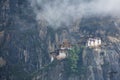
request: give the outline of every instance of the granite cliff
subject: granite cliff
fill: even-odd
[[[52,26],[46,25],[46,21],[42,20],[38,23],[35,18],[36,15],[33,10],[30,4],[27,0],[0,0],[0,80],[119,80],[120,78],[120,20],[118,17],[114,18],[110,16],[106,16],[102,17],[96,16],[85,18],[83,18],[68,26],[64,26],[64,25],[56,29],[55,30]],[[52,63],[51,64],[49,53],[57,48],[59,44],[66,40],[66,39],[70,41],[72,45],[73,44],[77,44],[79,48],[83,47],[82,48],[78,55],[77,66],[78,71],[74,71],[78,73],[70,72],[69,73],[70,70],[68,64],[68,59],[65,59],[60,61],[56,60]],[[100,37],[102,40],[102,45],[99,49],[95,49],[86,47],[86,42],[89,37]]]

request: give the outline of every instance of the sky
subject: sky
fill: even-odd
[[[44,20],[49,24],[47,25],[50,25],[56,28],[60,27],[63,24],[67,26],[68,26],[72,23],[73,23],[77,20],[83,19],[82,18],[82,17],[99,16],[108,16],[108,15],[113,17],[120,16],[120,0],[30,0],[31,5],[36,15],[36,19],[37,21]]]

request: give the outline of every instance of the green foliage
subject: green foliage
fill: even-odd
[[[75,45],[72,49],[68,51],[69,58],[68,56],[67,61],[66,70],[68,74],[72,74],[70,73],[74,74],[78,74],[80,72],[79,63],[79,59],[80,61],[79,55],[82,54],[82,47],[79,47]]]
[[[73,49],[69,51],[69,53],[70,55],[68,60],[70,64],[70,68],[71,72],[76,73],[78,68],[77,67],[77,63],[79,59],[78,54],[79,50],[78,49],[77,50],[75,46]]]

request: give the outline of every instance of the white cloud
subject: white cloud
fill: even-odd
[[[101,16],[103,15],[120,16],[120,0],[85,0],[87,1],[83,0],[30,0],[31,2],[31,4],[37,16],[36,18],[37,20],[41,19],[41,15],[50,25],[57,27],[61,26],[61,24],[69,25],[69,24],[77,19],[78,19],[84,16],[85,17],[97,15]]]

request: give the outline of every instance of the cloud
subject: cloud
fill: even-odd
[[[63,25],[61,24],[67,25],[65,26],[69,26],[69,25],[77,20],[81,19],[82,17],[97,16],[104,16],[108,15],[113,16],[120,16],[119,13],[120,15],[120,8],[118,7],[120,7],[119,3],[120,5],[120,0],[30,0],[31,6],[33,7],[34,11],[36,14],[36,18],[38,21],[42,19],[43,19],[48,22],[48,25],[50,25],[54,27],[59,27]]]

